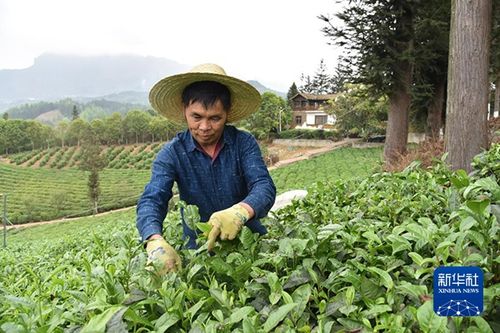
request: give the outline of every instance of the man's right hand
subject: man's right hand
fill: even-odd
[[[148,239],[146,248],[148,255],[148,264],[152,263],[157,270],[157,271],[161,276],[169,272],[177,271],[181,269],[181,259],[173,247],[168,244],[163,238]]]

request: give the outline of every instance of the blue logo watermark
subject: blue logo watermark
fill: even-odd
[[[434,272],[433,279],[434,299],[433,297],[434,311],[438,316],[479,316],[483,310],[483,273],[479,267],[469,266],[449,266],[451,267],[440,266]]]

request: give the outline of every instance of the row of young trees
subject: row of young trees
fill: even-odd
[[[77,117],[71,121],[64,120],[58,123],[54,128],[34,120],[0,119],[0,152],[8,154],[9,153],[41,148],[49,148],[53,146],[79,146],[84,138],[90,136],[95,138],[95,142],[102,144],[121,144],[164,141],[169,139],[181,128],[163,117],[139,110],[132,110],[123,117],[119,113],[115,113],[108,117],[100,119],[95,119],[89,122]]]
[[[450,161],[455,168],[470,169],[470,159],[487,145],[486,123],[489,89],[490,83],[497,88],[496,97],[500,99],[500,5],[498,1],[486,0],[482,1],[432,0],[419,1],[407,0],[381,1],[377,0],[352,0],[334,17],[343,24],[339,25],[326,15],[320,17],[326,24],[322,32],[335,45],[343,47],[346,52],[335,74],[337,82],[346,79],[353,83],[362,83],[371,90],[371,96],[376,99],[386,95],[389,104],[384,157],[389,164],[405,152],[411,109],[418,116],[427,118],[427,133],[436,138],[443,126],[446,108],[446,143]],[[320,69],[312,79],[305,78],[305,86],[310,88],[316,93],[323,93],[322,83],[326,82],[331,92],[336,92],[332,85],[333,79],[325,80],[321,64]],[[498,101],[494,104],[498,110]]]
[[[80,118],[75,111],[72,121],[64,120],[58,123],[54,128],[34,120],[6,119],[0,119],[0,153],[9,153],[41,148],[49,148],[53,146],[79,146],[85,138],[92,137],[94,142],[104,145],[164,141],[168,140],[185,126],[171,122],[164,117],[158,115],[151,111],[131,110],[123,117],[120,113],[115,113],[108,117],[86,121]],[[269,137],[269,133],[288,128],[291,120],[291,110],[284,99],[272,93],[267,92],[262,95],[262,102],[259,111],[236,125],[250,131],[259,139],[265,139]]]

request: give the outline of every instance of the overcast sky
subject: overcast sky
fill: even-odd
[[[339,47],[327,45],[328,40],[320,30],[325,24],[316,17],[321,14],[334,14],[342,7],[333,0],[254,0],[248,1],[224,0],[0,0],[0,69],[17,69],[31,66],[35,57],[45,52],[71,54],[130,54],[147,55],[166,58],[188,65],[210,62],[216,63],[224,67],[227,73],[245,80],[257,80],[269,88],[285,92],[294,80],[299,86],[301,73],[313,75],[323,57],[329,70],[333,71],[340,53]]]

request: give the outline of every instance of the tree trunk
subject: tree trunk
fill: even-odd
[[[436,85],[434,94],[432,102],[428,110],[427,119],[427,123],[428,131],[427,136],[433,140],[439,139],[441,127],[442,127],[443,112],[445,88],[446,83],[444,80],[440,80]]]
[[[487,115],[487,119],[491,119],[494,118],[494,108],[495,90],[492,89],[489,93],[488,98],[488,107],[489,111]]]
[[[500,115],[500,72],[498,72],[496,77],[495,88],[494,108],[494,115],[495,113],[498,118]]]
[[[403,14],[398,22],[395,34],[397,37],[393,42],[393,46],[400,56],[394,63],[392,67],[393,79],[392,93],[389,96],[389,103],[388,122],[386,132],[386,139],[384,147],[384,157],[386,169],[388,168],[399,160],[400,156],[405,153],[408,139],[409,113],[409,109],[411,98],[410,93],[410,89],[412,81],[413,66],[408,57],[402,56],[405,54],[411,54],[413,47],[413,15],[411,10],[402,5]]]
[[[447,159],[452,169],[464,169],[470,173],[472,158],[488,146],[487,114],[489,87],[488,72],[492,6],[492,0],[472,1],[452,0],[452,15],[450,29],[450,50],[449,54],[447,106],[445,145],[448,155]]]
[[[407,62],[404,65],[405,71],[402,76],[401,84],[394,93],[389,96],[389,103],[388,122],[386,132],[386,139],[384,147],[384,158],[386,167],[390,166],[398,160],[401,155],[405,153],[408,139],[409,109],[411,99],[409,91],[412,75],[411,65]]]

